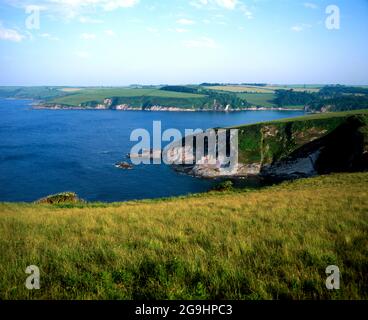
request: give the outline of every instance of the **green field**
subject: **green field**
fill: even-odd
[[[225,85],[221,86],[207,86],[206,89],[222,92],[229,92],[234,93],[240,98],[245,100],[253,107],[273,108],[278,106],[272,101],[276,98],[275,90],[287,90],[292,89],[297,92],[301,92],[306,91],[310,93],[314,92],[318,92],[320,88],[316,86],[311,86],[293,85],[277,86],[271,85],[267,86],[233,85]],[[303,109],[305,105],[283,105],[282,108],[287,109]]]
[[[7,203],[0,204],[0,299],[368,299],[368,173],[338,174],[294,181],[254,191],[240,190],[161,200],[106,204],[101,203],[60,205],[13,204]],[[32,264],[38,266],[41,272],[40,290],[28,291],[24,285],[26,277],[25,268]],[[328,291],[325,286],[327,265],[337,265],[342,275],[340,290]]]
[[[227,91],[237,93],[262,93],[266,94],[269,93],[273,93],[277,90],[288,90],[293,89],[294,91],[301,92],[305,91],[310,92],[318,92],[322,86],[316,85],[272,85],[262,86],[240,85],[222,85],[220,86],[206,86],[207,89],[223,91]]]
[[[53,103],[75,106],[81,105],[80,104],[92,101],[103,102],[104,98],[119,97],[125,97],[129,98],[140,97],[171,98],[186,99],[190,99],[203,98],[204,95],[176,92],[168,91],[164,91],[157,89],[143,89],[121,88],[88,88],[81,90],[63,97],[56,98],[47,102]]]
[[[234,85],[226,85],[222,86],[207,86],[206,89],[221,91],[226,91],[236,93],[273,93],[274,91],[275,90],[265,87],[252,86]]]
[[[271,93],[239,93],[238,96],[243,99],[244,99],[251,104],[258,107],[264,107],[268,108],[277,107],[271,101],[275,98],[275,94]]]

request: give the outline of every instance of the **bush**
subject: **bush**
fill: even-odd
[[[53,204],[72,203],[77,203],[84,202],[84,200],[80,199],[79,198],[77,194],[73,192],[65,192],[47,196],[36,201],[36,203],[43,204]]]
[[[213,189],[213,190],[218,191],[231,191],[233,188],[233,182],[229,180],[225,181],[224,181],[216,185]]]

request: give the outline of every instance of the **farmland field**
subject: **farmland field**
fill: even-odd
[[[224,85],[222,86],[210,86],[206,87],[207,89],[232,92],[239,93],[274,93],[275,90],[288,90],[293,89],[294,91],[301,92],[305,91],[310,92],[317,92],[320,90],[320,86],[316,85],[273,85],[261,86],[239,85]]]
[[[151,88],[147,89],[117,88],[87,88],[72,94],[63,97],[59,97],[49,101],[51,103],[62,104],[76,106],[82,103],[93,101],[103,102],[104,98],[119,97],[142,97],[144,96],[164,98],[176,98],[183,99],[190,98],[188,99],[202,98],[205,96],[203,95],[188,93],[165,91]]]
[[[212,90],[225,91],[227,91],[237,93],[273,93],[274,91],[273,89],[265,87],[247,86],[237,85],[231,86],[233,85],[223,86],[209,86],[205,88]]]
[[[271,93],[239,93],[238,96],[243,99],[244,99],[251,104],[255,106],[260,106],[270,108],[275,107],[275,105],[271,101],[275,98],[275,94]]]

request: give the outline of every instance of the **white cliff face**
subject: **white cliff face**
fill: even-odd
[[[322,148],[312,150],[296,157],[289,158],[271,163],[263,163],[263,160],[251,163],[237,163],[235,166],[226,168],[226,159],[217,158],[212,155],[201,155],[198,157],[192,146],[183,146],[181,141],[170,145],[166,153],[170,158],[175,170],[198,177],[206,178],[229,177],[263,176],[289,178],[313,176],[317,174],[316,164]],[[270,137],[275,137],[278,133],[277,129],[272,126],[266,126],[262,129],[263,139]],[[269,145],[265,144],[263,152],[266,152]],[[197,134],[197,140],[202,138],[201,134]]]
[[[316,175],[317,171],[315,166],[318,158],[322,150],[319,149],[303,157],[296,158],[294,159],[290,159],[278,162],[272,165],[265,165],[261,171],[262,175],[269,176],[275,176],[289,178],[300,177],[302,176],[307,177]]]

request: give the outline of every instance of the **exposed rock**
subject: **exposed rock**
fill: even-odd
[[[128,170],[133,169],[133,165],[127,162],[119,162],[115,164],[115,167],[122,169],[126,169]]]
[[[72,192],[64,192],[56,194],[47,196],[36,201],[35,203],[44,204],[54,204],[73,203],[84,203],[85,201],[79,198],[76,193]]]
[[[314,120],[305,120],[305,124],[299,121],[294,128],[292,122],[272,124],[256,124],[239,130],[239,134],[244,136],[239,141],[251,138],[252,151],[248,146],[242,154],[242,162],[230,170],[225,170],[215,162],[209,163],[205,157],[195,160],[193,165],[180,165],[180,161],[174,166],[174,170],[195,176],[204,178],[258,176],[265,178],[289,179],[312,176],[325,173],[349,171],[362,171],[368,169],[368,116],[343,116],[338,122],[335,117],[329,122],[323,119],[319,122]],[[195,153],[193,148],[183,147],[179,142],[175,147],[178,160],[192,157]],[[248,159],[258,157],[259,161],[249,161]],[[256,153],[259,147],[259,154]]]

